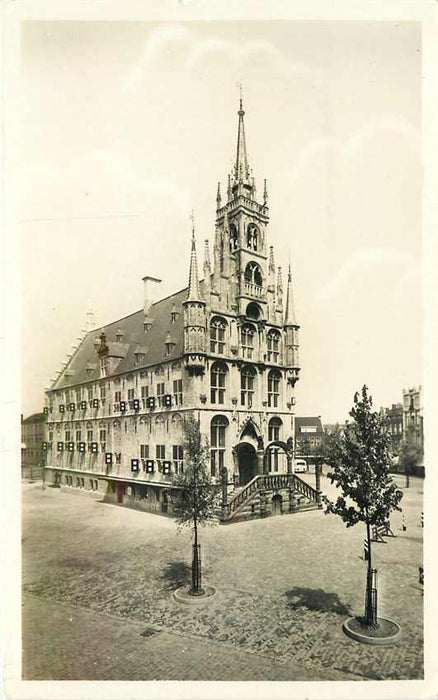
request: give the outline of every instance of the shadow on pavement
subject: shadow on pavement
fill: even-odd
[[[191,569],[187,563],[183,561],[178,561],[176,562],[168,563],[160,578],[163,581],[165,590],[175,590],[190,581]]]
[[[341,615],[351,615],[351,610],[349,606],[344,604],[335,593],[329,593],[321,589],[312,589],[296,587],[286,592],[286,596],[289,601],[289,606],[293,609],[305,608],[309,610],[330,612]]]

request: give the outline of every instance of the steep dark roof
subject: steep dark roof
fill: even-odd
[[[23,424],[30,423],[40,422],[44,421],[45,417],[43,412],[39,413],[32,414],[26,418],[22,421]]]
[[[295,429],[296,433],[300,432],[302,427],[316,427],[319,434],[324,432],[322,424],[320,417],[295,417]]]
[[[52,390],[72,387],[78,384],[97,380],[100,376],[99,359],[96,353],[95,341],[103,331],[109,348],[109,356],[122,358],[114,372],[109,375],[114,376],[143,367],[147,367],[181,357],[183,352],[183,340],[184,320],[182,303],[187,299],[187,288],[151,305],[148,317],[152,323],[151,329],[144,333],[144,313],[142,309],[128,316],[88,333],[62,373],[52,386]],[[165,342],[169,329],[175,346],[170,356],[165,355]],[[171,323],[171,313],[173,305],[179,313],[175,323]],[[136,352],[144,355],[139,363],[134,362]],[[116,337],[119,330],[123,332],[122,342],[118,343]]]

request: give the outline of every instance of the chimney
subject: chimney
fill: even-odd
[[[147,316],[154,300],[153,285],[156,283],[161,283],[161,280],[150,276],[146,276],[143,278],[144,288],[144,305],[143,307],[144,311],[144,315]]]

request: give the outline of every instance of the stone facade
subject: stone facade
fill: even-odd
[[[391,408],[382,408],[379,413],[386,419],[388,436],[390,440],[390,451],[393,456],[397,456],[399,453],[400,447],[403,440],[403,406],[400,402],[396,404],[392,404]]]
[[[424,449],[423,416],[422,386],[402,390],[403,392],[403,429],[405,434],[409,430],[411,430],[416,443],[422,449]]]
[[[108,500],[157,512],[172,512],[172,497],[167,490],[174,474],[183,471],[183,417],[189,412],[199,420],[202,433],[210,440],[210,468],[213,479],[226,478],[229,492],[250,482],[258,474],[293,473],[293,425],[294,387],[299,377],[298,326],[295,317],[290,264],[284,294],[282,270],[275,267],[273,247],[268,244],[269,205],[265,180],[261,200],[257,195],[256,184],[248,164],[244,127],[244,113],[241,102],[238,114],[238,142],[234,168],[228,179],[224,201],[218,186],[212,263],[207,240],[204,247],[203,280],[199,280],[194,226],[192,233],[188,288],[153,304],[151,287],[161,281],[146,276],[143,310],[85,335],[49,390],[46,403],[48,422],[48,474],[61,484],[104,489]]]

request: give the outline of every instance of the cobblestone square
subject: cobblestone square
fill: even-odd
[[[347,616],[363,613],[366,564],[363,559],[364,527],[346,528],[340,519],[317,510],[201,529],[203,575],[206,581],[219,589],[211,603],[196,608],[184,606],[172,599],[172,591],[187,581],[190,575],[191,540],[189,531],[178,532],[173,519],[103,504],[99,495],[67,488],[42,490],[40,483],[23,485],[23,679],[242,680],[319,680],[420,679],[423,675],[423,599],[417,571],[422,562],[422,480],[412,479],[401,503],[408,530],[401,530],[401,513],[395,513],[390,523],[396,536],[373,546],[373,560],[378,572],[379,614],[402,624],[402,636],[393,644],[382,648],[359,644],[343,635],[342,623]],[[332,487],[323,476],[322,489],[329,493]]]

